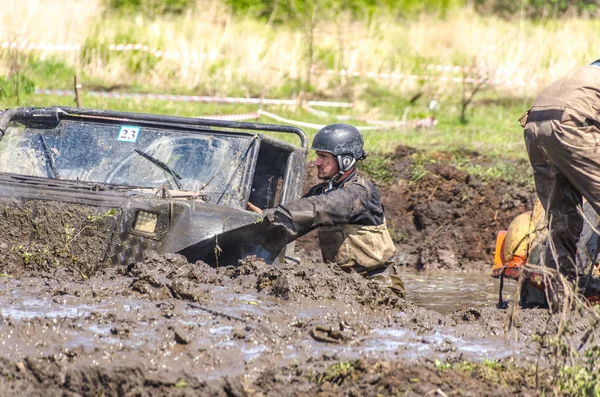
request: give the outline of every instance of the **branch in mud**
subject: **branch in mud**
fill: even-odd
[[[313,328],[310,332],[311,337],[317,341],[321,342],[336,343],[341,343],[349,338],[341,332],[343,331],[333,329],[333,327],[329,326],[330,327],[318,325]]]
[[[241,322],[245,323],[248,321],[244,319],[243,318],[232,315],[214,310],[209,308],[193,304],[189,304],[188,307],[195,309],[201,310],[214,315],[217,316],[224,317],[230,320],[240,321]]]

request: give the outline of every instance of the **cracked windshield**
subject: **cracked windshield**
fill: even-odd
[[[0,172],[78,181],[115,184],[124,186],[153,188],[167,185],[170,189],[208,192],[215,191],[217,187],[223,187],[232,193],[239,180],[252,137],[242,136],[218,136],[201,133],[181,133],[156,128],[62,121],[54,128],[39,127],[35,128],[14,127],[8,130],[0,143]],[[214,186],[205,187],[210,181]],[[231,159],[240,158],[237,162]]]

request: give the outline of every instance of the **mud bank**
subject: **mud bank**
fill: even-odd
[[[341,272],[333,266],[309,261],[271,266],[250,257],[235,266],[213,268],[200,262],[191,265],[182,256],[150,254],[145,261],[125,267],[103,269],[87,280],[75,279],[73,273],[60,268],[43,276],[0,277],[0,345],[0,395],[46,394],[87,395],[219,395],[227,396],[282,395],[367,395],[412,393],[417,396],[438,389],[449,395],[499,395],[531,391],[535,396],[543,389],[526,370],[493,371],[475,366],[452,367],[449,363],[494,361],[499,369],[516,362],[523,368],[534,364],[538,358],[540,345],[533,342],[536,335],[557,327],[558,319],[541,310],[521,311],[508,339],[505,331],[509,312],[492,307],[459,309],[446,315],[419,307],[375,286],[358,276]],[[582,335],[586,330],[584,317],[575,323]],[[495,374],[506,372],[505,376],[499,384]]]

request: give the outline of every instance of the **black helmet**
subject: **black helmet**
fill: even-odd
[[[358,160],[362,160],[367,156],[363,149],[363,138],[361,133],[356,127],[346,124],[331,124],[318,131],[313,140],[311,148],[313,150],[327,152],[333,154],[337,161],[340,174],[346,172],[353,167]]]

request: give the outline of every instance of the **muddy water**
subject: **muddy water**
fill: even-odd
[[[490,338],[479,333],[464,337],[469,330],[446,326],[443,316],[408,304],[381,308],[357,307],[356,302],[332,301],[314,301],[299,294],[292,299],[285,300],[249,289],[199,283],[194,286],[201,298],[193,302],[173,298],[155,291],[141,296],[129,291],[130,279],[123,277],[115,281],[94,280],[84,283],[57,283],[49,280],[4,278],[0,294],[0,312],[4,321],[1,326],[5,357],[17,360],[23,355],[46,355],[63,354],[67,350],[80,348],[113,352],[125,350],[133,352],[146,346],[157,346],[169,350],[185,345],[180,351],[153,358],[158,367],[172,367],[168,360],[199,362],[201,356],[211,356],[212,377],[242,371],[244,366],[263,356],[276,355],[288,362],[327,355],[355,359],[362,357],[388,358],[393,357],[413,358],[461,354],[472,359],[501,358],[512,354],[502,338]],[[494,286],[481,278],[458,274],[428,275],[407,273],[404,278],[408,288],[408,300],[414,299],[417,304],[445,313],[458,309],[480,288]],[[492,294],[479,291],[474,304],[492,306]],[[110,355],[99,355],[92,363],[105,363],[113,360]],[[329,336],[327,329],[337,331],[339,338]]]
[[[327,366],[350,360],[384,360],[397,363],[474,360],[536,357],[529,341],[531,335],[546,325],[544,312],[522,312],[522,321],[526,323],[509,342],[504,331],[508,312],[494,308],[496,286],[486,278],[456,273],[430,274],[407,273],[408,300],[399,299],[389,290],[380,290],[359,275],[344,273],[334,266],[309,262],[269,266],[258,260],[246,260],[236,267],[212,268],[202,263],[190,264],[178,255],[153,256],[128,268],[106,269],[88,279],[75,279],[71,273],[60,270],[42,276],[0,277],[0,372],[8,375],[0,378],[0,392],[30,385],[57,393],[67,391],[76,395],[122,395],[144,389],[149,394],[177,395],[176,385],[203,391],[215,384],[220,391],[231,388],[254,390],[252,384],[270,379],[272,371],[292,371],[300,386],[310,382],[303,371],[324,371]],[[448,299],[432,302],[432,298],[442,293]],[[241,384],[231,385],[232,378]]]
[[[448,314],[459,309],[493,307],[499,302],[499,280],[491,277],[491,272],[485,273],[434,272],[422,272],[414,270],[402,271],[402,277],[405,283],[407,300],[414,302],[417,306],[437,311],[442,314]],[[504,281],[503,300],[508,300],[512,298],[516,290],[516,282]]]
[[[4,357],[18,360],[23,354],[48,356],[79,348],[108,351],[135,350],[145,346],[162,346],[167,349],[177,348],[178,338],[185,339],[193,351],[207,353],[223,361],[222,365],[212,365],[212,376],[218,377],[244,370],[242,364],[247,364],[262,356],[276,351],[289,362],[324,356],[338,356],[345,359],[372,358],[400,358],[438,357],[447,353],[460,354],[474,360],[502,358],[511,354],[503,338],[492,338],[475,335],[465,338],[464,331],[441,325],[437,314],[413,309],[422,316],[431,316],[434,320],[430,330],[402,324],[416,313],[387,308],[378,314],[330,302],[318,303],[303,301],[281,303],[281,300],[251,292],[235,293],[224,287],[210,287],[211,300],[208,304],[199,305],[195,303],[165,300],[156,302],[120,294],[104,297],[63,295],[63,291],[49,290],[35,280],[19,281],[6,280],[0,293],[0,312],[4,320],[0,328],[5,337],[1,342],[4,346]],[[311,335],[319,327],[340,330],[345,340],[329,339],[322,331],[323,340]],[[109,356],[101,356],[91,362],[100,364],[112,361]],[[438,304],[441,309],[450,310],[451,305]],[[192,363],[199,358],[181,357],[181,362],[191,358]],[[357,314],[369,321],[357,322]],[[41,331],[36,330],[36,324],[41,324]],[[172,366],[162,362],[159,367]],[[190,348],[185,348],[180,353],[189,352]]]
[[[26,337],[15,336],[11,330],[5,333],[7,345],[3,354],[17,360],[22,353],[47,355],[60,353],[61,349],[72,349],[80,347],[99,349],[135,349],[144,344],[160,344],[166,338],[177,329],[187,329],[194,337],[194,347],[201,351],[235,351],[235,355],[248,363],[270,349],[267,344],[244,341],[243,330],[249,328],[266,336],[281,332],[281,328],[308,328],[306,335],[282,344],[279,348],[285,350],[287,360],[298,360],[325,355],[338,355],[342,349],[337,340],[326,343],[310,338],[310,333],[320,325],[336,328],[339,319],[348,325],[348,345],[343,348],[343,356],[348,359],[356,359],[364,356],[413,358],[436,355],[441,351],[460,351],[475,359],[508,356],[503,340],[492,341],[478,338],[463,339],[460,334],[449,328],[440,326],[430,332],[394,324],[403,321],[407,314],[398,310],[389,309],[382,311],[383,320],[375,313],[370,313],[372,327],[358,323],[351,317],[363,311],[332,303],[294,302],[283,305],[280,300],[254,293],[232,293],[223,287],[211,288],[211,302],[207,306],[193,303],[160,301],[153,303],[135,296],[117,295],[113,297],[75,296],[58,294],[33,280],[22,282],[14,281],[5,283],[0,294],[0,312],[4,320],[2,331],[13,328],[5,324],[16,326],[35,339],[35,324],[41,322],[42,328],[40,339],[34,342]],[[223,371],[233,372],[232,363],[227,363]],[[218,371],[212,374],[218,376],[224,375]]]

